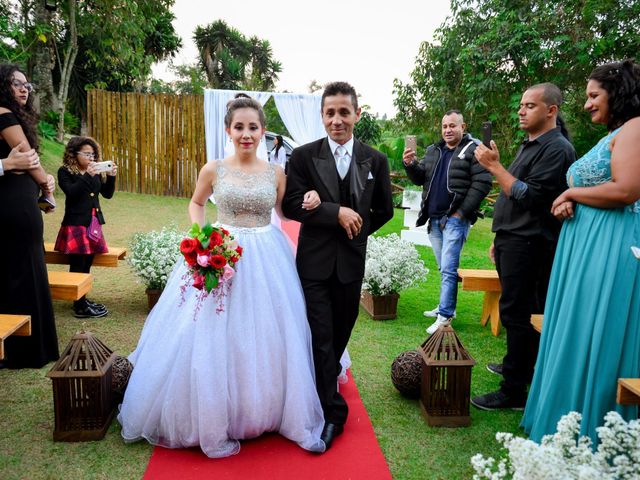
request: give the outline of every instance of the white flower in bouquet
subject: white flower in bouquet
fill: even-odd
[[[597,428],[600,444],[593,451],[591,439],[585,436],[579,438],[581,415],[576,412],[570,412],[559,420],[557,433],[544,436],[540,444],[508,433],[497,432],[496,438],[503,446],[507,456],[497,461],[493,457],[485,458],[480,453],[471,458],[471,463],[475,471],[474,480],[486,479],[497,480],[507,479],[520,480],[548,480],[552,479],[573,480],[628,480],[640,478],[640,420],[633,420],[627,423],[617,412],[610,411],[605,416],[605,425]]]
[[[153,231],[134,234],[130,247],[130,253],[126,258],[140,280],[148,289],[163,289],[172,270],[177,260],[182,257],[179,247],[184,234],[175,227],[165,227],[160,231]]]
[[[428,272],[414,245],[401,239],[396,233],[387,236],[369,237],[366,254],[365,273],[362,288],[374,296],[385,295],[398,292],[415,285],[424,279]]]

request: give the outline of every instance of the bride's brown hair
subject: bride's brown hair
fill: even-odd
[[[237,94],[235,99],[231,100],[227,105],[227,111],[224,118],[224,123],[226,128],[230,128],[233,115],[237,109],[250,108],[256,110],[258,114],[260,123],[263,128],[265,127],[265,115],[261,104],[254,99],[249,97],[245,94]]]

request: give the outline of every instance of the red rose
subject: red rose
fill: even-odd
[[[194,276],[193,287],[198,289],[201,290],[204,288],[205,278],[203,275],[198,274]]]
[[[243,248],[240,246],[238,246],[235,250],[239,257],[240,256],[241,256],[243,252]]]
[[[210,258],[209,263],[212,267],[217,268],[223,268],[226,264],[227,262],[225,258],[221,255],[212,255]]]
[[[229,236],[230,234],[231,233],[227,230],[223,228],[221,228],[222,233],[226,236]]]
[[[213,231],[210,236],[210,247],[213,246],[218,246],[222,244],[223,243],[223,239],[221,235],[216,231]]]
[[[199,241],[197,241],[197,245],[195,250],[197,254],[198,255],[202,256],[203,255],[208,255],[209,253],[209,249],[205,249]]]
[[[183,255],[187,264],[191,267],[195,266],[197,263],[197,256],[196,252],[192,252],[188,254]]]
[[[196,239],[190,238],[185,238],[181,241],[180,246],[180,250],[185,256],[188,254],[192,253],[196,248],[196,247],[199,243]]]

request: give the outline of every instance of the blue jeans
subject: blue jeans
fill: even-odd
[[[458,287],[458,270],[461,251],[469,232],[470,224],[467,219],[452,216],[439,218],[430,218],[430,231],[429,236],[441,277],[441,284],[438,311],[441,316],[448,318],[453,317],[456,308]]]

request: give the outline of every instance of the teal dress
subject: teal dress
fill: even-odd
[[[596,427],[603,425],[604,414],[615,409],[627,420],[638,418],[638,407],[616,405],[617,378],[640,378],[640,262],[632,255],[631,246],[640,246],[640,201],[622,208],[603,209],[577,204],[573,218],[564,221],[554,261],[544,313],[544,322],[535,372],[522,422],[524,428],[532,440],[539,442],[544,435],[556,433],[559,418],[573,410],[582,414],[581,435],[587,435],[597,443]],[[605,137],[590,151],[571,166],[567,174],[568,183],[570,187],[594,186],[611,180],[611,155],[609,143],[619,130],[615,130]]]

